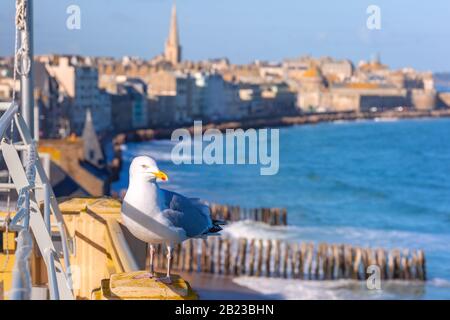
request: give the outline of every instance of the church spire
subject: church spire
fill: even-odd
[[[181,60],[181,47],[179,43],[178,27],[177,22],[176,3],[175,5],[175,1],[172,8],[171,20],[170,25],[169,36],[166,42],[165,51],[165,58],[174,65],[177,65]]]

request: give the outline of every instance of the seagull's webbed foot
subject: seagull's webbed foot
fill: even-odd
[[[167,277],[161,277],[156,279],[156,281],[159,281],[165,284],[172,284],[172,280],[171,277],[165,276]]]
[[[133,279],[151,279],[155,278],[155,274],[151,272],[147,272],[147,273],[140,274],[133,277]]]

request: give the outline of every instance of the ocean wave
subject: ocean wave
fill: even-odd
[[[290,300],[314,300],[318,299],[325,300],[335,300],[348,299],[352,300],[367,299],[420,299],[424,298],[426,285],[422,282],[412,281],[387,281],[381,284],[381,290],[369,290],[365,281],[349,280],[318,281],[310,280],[284,279],[270,278],[259,278],[246,276],[232,279],[235,283],[268,296],[275,296]]]
[[[445,296],[450,296],[450,291],[446,294],[442,295],[442,288],[446,289],[450,287],[450,281],[444,279],[436,278],[427,282],[395,280],[382,281],[381,286],[381,290],[369,290],[365,281],[349,280],[344,279],[329,281],[331,280],[324,281],[289,279],[271,278],[261,278],[245,276],[232,279],[237,284],[266,295],[273,296],[289,300],[313,300],[317,299],[334,300],[349,299],[353,300],[364,299],[422,299],[427,298],[427,293],[441,289],[440,298],[445,298]]]
[[[289,241],[302,241],[338,243],[344,243],[368,247],[382,247],[387,249],[394,248],[423,249],[427,249],[427,251],[448,251],[448,244],[450,241],[450,235],[444,234],[433,234],[395,230],[389,230],[349,227],[317,226],[299,227],[301,226],[272,226],[262,223],[247,220],[233,223],[226,226],[223,232],[224,235],[235,238],[244,237],[252,239],[277,239]]]
[[[435,287],[442,288],[450,288],[450,281],[446,279],[440,278],[434,278],[430,280],[429,279],[429,284]]]

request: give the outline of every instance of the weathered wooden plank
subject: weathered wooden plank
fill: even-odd
[[[246,273],[247,254],[247,239],[243,238],[245,239],[241,239],[240,244],[240,267],[238,273],[238,275],[245,275]]]
[[[275,240],[275,244],[274,263],[274,271],[273,273],[275,277],[279,277],[280,275],[280,261],[281,249],[280,251],[281,243],[279,239]]]
[[[272,242],[269,238],[269,240],[267,240],[266,249],[265,264],[266,276],[269,277],[271,276],[271,267],[272,249]]]
[[[361,274],[360,273],[360,267],[362,256],[362,252],[361,248],[357,247],[358,248],[354,248],[355,255],[353,263],[353,269],[352,278],[355,279],[361,280],[362,278]]]
[[[249,249],[249,275],[252,276],[254,275],[255,254],[255,240],[253,239],[250,240]]]
[[[282,258],[282,262],[283,260],[281,274],[283,278],[287,278],[288,270],[287,271],[288,267],[289,251],[290,250],[288,242],[284,242],[284,246],[282,246],[283,250]]]
[[[258,242],[258,257],[256,267],[256,271],[255,275],[259,277],[260,276],[262,276],[262,272],[263,256],[263,243],[262,239],[259,239]]]
[[[217,246],[217,250],[216,265],[215,270],[217,274],[222,274],[222,259],[223,243],[223,239],[220,237],[218,237]]]
[[[298,244],[294,243],[290,246],[291,251],[290,249],[291,272],[290,274],[291,278],[298,278],[297,273],[298,273],[297,269],[298,255],[299,255]]]
[[[229,275],[230,273],[230,269],[231,251],[231,246],[230,241],[229,239],[225,239],[225,250],[224,255],[225,253],[224,262],[224,273],[225,275]]]
[[[307,251],[305,263],[306,274],[308,279],[312,279],[313,275],[312,269],[313,267],[313,263],[314,245],[315,244],[311,243],[307,246]]]
[[[418,279],[421,280],[425,281],[427,279],[426,272],[426,262],[425,255],[423,250],[418,250],[417,255],[417,267],[418,273],[417,271],[418,277]]]

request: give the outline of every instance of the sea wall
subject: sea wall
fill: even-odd
[[[403,119],[426,118],[435,118],[450,117],[450,109],[442,109],[438,110],[394,110],[379,112],[343,112],[303,114],[296,116],[284,116],[268,118],[256,118],[237,121],[206,123],[203,124],[203,131],[214,128],[224,131],[228,129],[268,128],[320,123],[324,122],[347,121],[382,119]],[[182,127],[187,129],[193,133],[193,128],[192,123],[187,124],[174,127],[166,127],[138,130],[121,133],[116,136],[115,141],[122,143],[147,141],[154,139],[170,139],[173,130]]]

